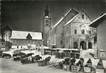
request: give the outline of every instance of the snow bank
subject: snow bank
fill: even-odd
[[[89,49],[87,50],[81,50],[80,53],[80,57],[83,58],[93,58],[93,56],[89,54],[91,53],[95,55],[96,54],[96,50],[94,49]]]

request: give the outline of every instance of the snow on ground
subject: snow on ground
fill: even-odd
[[[87,50],[81,50],[80,55],[80,57],[84,58],[84,66],[90,57],[91,60],[93,65],[93,67],[96,67],[99,61],[99,59],[93,59],[95,58],[88,53],[91,53],[95,55],[97,50],[95,49],[89,49]],[[106,60],[102,60],[104,67],[105,69],[106,67]]]
[[[70,73],[72,72],[61,70],[63,69],[56,69],[55,67],[45,66],[41,67],[43,66],[38,66],[38,64],[36,63],[30,64],[26,64],[24,65],[19,62],[16,62],[10,59],[4,59],[0,58],[0,73]]]
[[[94,58],[89,54],[91,53],[95,55],[96,54],[96,50],[94,49],[89,49],[85,50],[81,50],[80,53],[80,57],[85,58]]]

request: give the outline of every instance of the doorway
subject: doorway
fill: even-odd
[[[76,42],[74,42],[74,48],[77,49],[78,47],[78,43]]]
[[[80,44],[80,48],[83,48],[81,49],[86,50],[86,42],[85,41],[81,41]]]
[[[88,49],[92,49],[92,43],[90,42],[88,42]]]

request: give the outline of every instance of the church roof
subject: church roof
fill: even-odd
[[[12,33],[11,39],[27,39],[28,34],[30,34],[30,35],[32,38],[32,40],[42,40],[42,33],[40,32],[35,32],[23,31],[17,31],[13,30]]]
[[[106,13],[104,13],[104,14],[100,16],[91,22],[90,26],[93,27],[95,27],[96,28],[99,24],[102,20],[103,22],[103,20],[106,16]]]
[[[76,11],[75,9],[70,9],[64,14],[64,16],[61,17],[60,20],[52,27],[53,29],[57,26],[66,18],[66,19],[71,19],[80,12]],[[68,16],[70,16],[68,17]],[[67,17],[67,18],[66,17]],[[69,18],[70,17],[70,18]]]

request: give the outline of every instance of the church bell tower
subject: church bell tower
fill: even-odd
[[[46,46],[47,46],[47,42],[49,41],[47,41],[49,34],[49,33],[51,26],[51,19],[49,11],[49,7],[47,5],[44,11],[43,19],[42,32],[43,45]]]

